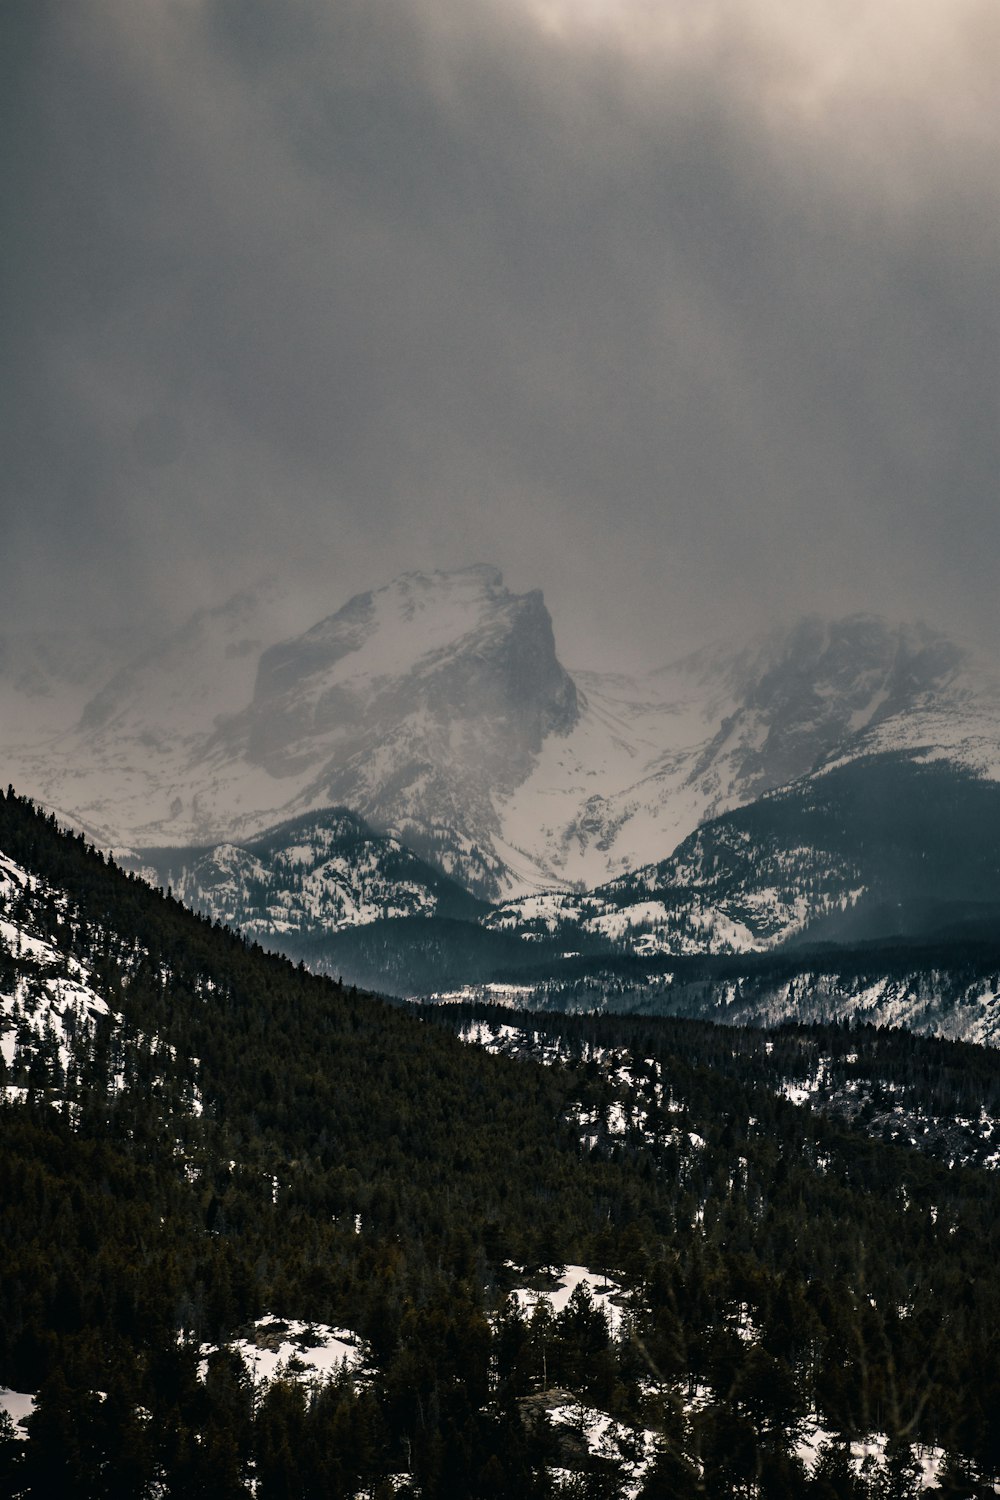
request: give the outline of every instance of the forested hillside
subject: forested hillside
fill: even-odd
[[[988,1492],[1000,1465],[996,1413],[1000,1406],[1000,1188],[983,1123],[998,1114],[993,1053],[930,1042],[875,1046],[870,1035],[809,1030],[767,1037],[661,1019],[537,1018],[538,1043],[497,1055],[498,1023],[453,1011],[410,1012],[306,972],[147,888],[10,792],[0,801],[2,1022],[0,1388],[35,1398],[25,1443],[9,1425],[0,1438],[2,1486],[20,1496],[511,1496],[903,1496],[930,1482],[954,1496]],[[916,1123],[904,1133],[876,1119],[902,1082]],[[979,1123],[975,1149],[952,1148],[943,1121]],[[314,1374],[318,1350],[345,1352],[329,1380]],[[868,1091],[849,1108],[852,1081]],[[797,1085],[818,1107],[795,1103]]]
[[[789,1021],[834,1022],[903,1027],[920,1034],[994,1044],[1000,1036],[1000,947],[995,939],[957,934],[932,939],[791,948],[768,954],[652,956],[584,954],[567,955],[554,974],[547,962],[498,968],[490,982],[446,988],[429,998],[439,1002],[496,1001],[516,1008],[584,1013],[605,1009],[611,1012],[710,1019],[728,1025],[776,1026]]]

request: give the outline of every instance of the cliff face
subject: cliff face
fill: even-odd
[[[456,573],[407,575],[376,593],[363,593],[302,635],[266,650],[260,659],[253,701],[244,718],[248,756],[276,776],[291,774],[331,756],[338,761],[365,745],[373,733],[395,735],[409,721],[412,742],[445,729],[458,749],[469,737],[493,747],[489,757],[504,784],[522,775],[524,758],[537,752],[546,733],[570,729],[577,715],[575,686],[556,658],[551,621],[540,592],[514,596],[504,588],[500,574],[492,568],[473,568]]]
[[[496,804],[525,778],[546,736],[570,731],[578,715],[576,688],[556,657],[551,621],[540,593],[510,594],[496,569],[482,567],[444,574],[408,574],[380,591],[357,595],[344,608],[300,636],[269,649],[261,656],[253,700],[246,712],[220,730],[220,741],[244,746],[247,760],[276,779],[307,777],[299,805],[343,804],[434,859],[481,894],[496,894],[503,882],[503,863],[492,846],[499,827]]]

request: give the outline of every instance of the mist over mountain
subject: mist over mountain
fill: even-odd
[[[22,691],[17,714],[3,720],[4,751],[12,779],[111,847],[207,846],[249,839],[280,823],[331,807],[344,807],[491,901],[545,889],[586,889],[665,858],[704,821],[829,766],[887,752],[934,757],[990,777],[1000,773],[1000,689],[990,668],[941,632],[860,615],[827,622],[815,617],[738,647],[710,646],[643,677],[567,671],[560,662],[552,621],[540,593],[512,594],[495,568],[478,566],[449,572],[412,573],[354,598],[304,631],[282,635],[290,608],[273,589],[237,595],[121,665],[79,706],[79,693],[64,700],[79,715],[57,735],[41,716],[32,744],[32,698]]]
[[[525,777],[546,736],[565,732],[577,715],[575,686],[556,659],[551,623],[540,594],[511,595],[495,568],[475,567],[447,574],[411,574],[354,600],[301,635],[275,641],[276,600],[248,593],[195,616],[184,629],[132,660],[89,700],[73,727],[18,759],[18,780],[110,844],[191,843],[252,832],[307,809],[342,804],[462,873],[468,882],[496,889],[506,872],[494,845],[500,831],[496,803]]]
[[[4,745],[36,742],[41,736],[62,734],[80,718],[95,692],[99,691],[113,674],[134,656],[144,640],[141,632],[133,630],[100,630],[71,632],[60,630],[31,631],[21,630],[0,634],[0,723]]]

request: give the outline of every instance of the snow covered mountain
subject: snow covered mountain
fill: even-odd
[[[544,741],[571,729],[578,712],[575,686],[556,658],[551,622],[540,593],[512,594],[495,568],[475,567],[450,573],[408,574],[376,592],[361,594],[303,634],[281,639],[274,600],[247,594],[194,617],[182,631],[136,658],[91,699],[70,732],[26,749],[7,743],[4,752],[16,782],[111,847],[214,843],[248,836],[303,812],[345,805],[474,887],[491,893],[515,882],[502,844],[498,806],[526,778]]]
[[[292,939],[296,953],[303,938],[377,921],[436,916],[475,921],[484,904],[395,840],[379,835],[346,809],[334,809],[287,823],[241,846],[226,842],[206,849],[150,849],[124,862],[156,886],[169,889],[187,905],[220,922],[243,930],[268,947],[280,946]]]
[[[207,759],[240,760],[292,788],[295,807],[346,805],[478,891],[490,891],[508,879],[497,807],[528,774],[546,736],[558,738],[573,726],[578,712],[575,686],[556,658],[551,622],[540,593],[510,594],[496,569],[479,567],[448,574],[410,574],[374,594],[363,594],[301,636],[269,649],[260,659],[252,702],[244,713],[222,725],[207,750]]]
[[[275,825],[334,807],[347,808],[488,900],[586,890],[663,860],[704,822],[810,774],[884,753],[907,754],[1000,778],[1000,684],[991,666],[939,633],[861,615],[834,621],[810,620],[737,648],[716,645],[641,678],[564,670],[541,593],[513,594],[493,567],[479,566],[450,572],[412,573],[354,599],[307,630],[287,634],[295,607],[260,590],[196,615],[184,628],[111,674],[59,736],[31,734],[31,712],[4,715],[2,748],[10,779],[111,848],[242,844]]]
[[[949,639],[922,626],[895,626],[869,615],[831,621],[810,618],[737,651],[722,647],[701,651],[639,681],[579,675],[581,712],[571,735],[547,743],[531,775],[504,807],[504,834],[510,845],[532,849],[536,862],[560,878],[556,883],[595,886],[618,874],[661,859],[700,823],[837,760],[850,761],[880,750],[918,750],[993,775],[1000,774],[1000,685],[993,670]]]
[[[962,931],[978,937],[1000,930],[1000,784],[934,759],[927,763],[916,753],[886,752],[826,768],[700,825],[665,859],[629,872],[588,893],[552,892],[518,898],[495,907],[484,920],[490,928],[558,941],[560,948],[578,952],[585,943],[601,942],[635,955],[763,952],[793,943],[844,943]]]

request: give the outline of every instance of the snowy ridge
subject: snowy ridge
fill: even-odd
[[[34,1093],[54,1104],[67,1104],[71,1120],[78,1118],[76,1096],[83,1070],[87,1068],[99,1027],[113,1039],[124,1020],[93,987],[89,970],[68,950],[80,922],[70,896],[50,888],[8,858],[0,857],[0,1098],[17,1099]],[[137,1048],[147,1049],[154,1087],[178,1071],[176,1051],[157,1037],[134,1033],[132,1057]],[[164,1110],[178,1109],[197,1116],[203,1104],[195,1084],[191,1081],[181,1092],[163,1087]],[[112,1045],[108,1091],[118,1093],[133,1083],[122,1047]],[[43,935],[35,915],[42,909],[56,914],[68,939],[64,948]]]
[[[543,934],[561,934],[569,947],[575,931],[636,955],[761,952],[784,944],[818,919],[850,910],[866,892],[855,864],[829,851],[754,842],[745,831],[722,820],[692,834],[668,860],[638,870],[584,895],[559,892],[540,893],[502,904],[483,919],[486,927],[519,932],[527,940]]]
[[[439,915],[478,916],[479,904],[460,888],[393,838],[378,835],[361,820],[344,809],[331,810],[291,822],[242,847],[228,842],[206,850],[166,850],[129,854],[122,861],[156,886],[169,887],[189,906],[224,924],[237,926],[260,940],[325,934],[382,920]]]

